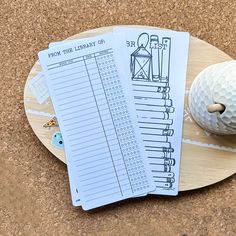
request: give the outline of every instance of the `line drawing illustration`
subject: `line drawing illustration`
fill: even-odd
[[[130,64],[131,76],[134,94],[136,110],[138,111],[139,125],[151,167],[153,175],[157,188],[165,190],[174,190],[175,174],[172,167],[175,166],[176,162],[173,156],[175,150],[173,149],[169,138],[174,135],[174,129],[170,128],[173,123],[173,119],[171,119],[171,115],[175,110],[172,99],[170,97],[170,88],[169,84],[170,72],[171,42],[171,37],[160,37],[157,35],[150,35],[144,31],[137,37],[137,46],[130,56]]]
[[[141,33],[137,41],[138,47],[131,55],[131,62],[130,66],[133,80],[150,81],[152,76],[152,56],[149,51],[148,53],[147,47],[149,40],[149,35],[146,33]]]

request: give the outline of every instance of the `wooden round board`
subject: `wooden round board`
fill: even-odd
[[[188,66],[185,101],[184,121],[184,125],[182,145],[182,152],[180,178],[180,191],[195,189],[210,185],[222,180],[230,176],[236,172],[236,136],[219,136],[211,134],[201,129],[193,120],[189,112],[187,98],[188,100],[188,92],[193,81],[197,74],[209,65],[233,59],[226,54],[215,47],[201,40],[191,36],[190,44]],[[33,130],[42,143],[58,158],[62,161],[66,163],[64,150],[54,147],[51,142],[52,136],[59,131],[59,127],[46,128],[42,126],[54,115],[54,110],[50,98],[41,104],[39,104],[34,96],[30,87],[30,80],[38,74],[41,70],[41,68],[38,61],[37,61],[31,70],[28,76],[25,87],[24,96],[24,104],[28,120]],[[113,27],[105,27],[87,31],[73,36],[67,39],[83,38],[96,35],[111,31]],[[136,26],[134,27],[153,28],[155,27],[141,26]]]

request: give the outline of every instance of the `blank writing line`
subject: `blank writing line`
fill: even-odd
[[[100,181],[95,181],[91,183],[90,182],[90,186],[92,189],[91,185],[92,186],[98,183],[103,182],[104,184],[104,182],[108,184],[106,185],[110,184],[110,181],[114,181],[114,179],[104,179],[103,181],[99,180]],[[88,187],[86,183],[85,185],[82,185],[82,187]],[[95,188],[94,186],[93,188]]]
[[[65,103],[58,105],[61,106],[62,106],[76,102],[79,102],[85,100],[90,100],[88,99],[93,97],[91,96],[87,96],[89,97],[85,97],[78,99],[78,98],[75,100],[69,101]],[[74,106],[69,107],[71,108],[66,108],[60,110],[63,111],[68,110],[68,109],[76,107],[81,105],[82,104],[78,104]],[[73,95],[75,96],[79,96],[79,94],[77,95]]]
[[[110,164],[111,162],[110,161],[106,161],[106,162],[99,164],[90,166],[79,171],[85,171],[89,169],[93,169],[93,168],[101,166]],[[89,161],[89,163],[90,163],[90,162]]]
[[[49,75],[61,74],[61,72],[68,71],[79,68],[79,67],[83,67],[85,65],[79,66],[78,65],[76,66],[68,69],[57,71],[59,72],[50,73]]]
[[[86,145],[88,146],[79,147],[81,148],[72,149],[73,153],[74,152],[80,151],[87,148],[93,148],[90,146],[94,146],[92,145]],[[96,143],[96,145],[98,145],[106,143],[107,142],[103,141],[99,143]],[[98,149],[93,149],[95,151]]]
[[[105,156],[105,157],[98,159],[94,160],[93,163],[104,160],[108,158],[109,158],[109,156]],[[91,164],[91,161],[87,161],[89,162],[81,163],[75,167],[79,167],[84,165]],[[86,158],[82,159],[76,160],[73,162],[77,162],[81,160],[88,159]],[[103,153],[99,155],[96,155],[96,157],[100,156],[101,155],[105,153]]]
[[[92,195],[97,194],[108,191],[119,188],[119,186],[115,186],[117,187],[114,187],[103,190],[93,193],[89,194],[84,195],[87,197],[88,197]]]
[[[81,148],[72,149],[72,151],[76,151],[81,150],[85,148],[91,147],[91,144],[88,143],[91,143],[91,141],[85,141],[87,142],[82,142],[87,144],[89,145],[85,146]],[[96,145],[98,145],[106,142],[104,138],[103,141],[99,143],[96,143]],[[109,146],[114,146],[118,144],[116,143],[112,143],[114,144],[110,144]],[[76,145],[78,146],[82,144],[83,143],[79,143],[79,144]],[[112,140],[116,140],[118,139],[114,139]],[[111,143],[111,140],[110,141]]]
[[[66,135],[69,137],[80,134],[86,132],[93,130],[96,128],[100,128],[101,127],[99,124],[99,126],[91,128],[92,129],[87,129],[80,132],[78,132]]]
[[[117,181],[115,181],[108,184],[105,184],[101,185],[91,188],[85,190],[82,192],[88,192],[97,188],[99,188],[110,185],[117,184]],[[118,185],[117,186],[118,188]]]
[[[83,174],[80,173],[86,169],[79,170],[80,175],[79,176],[80,178],[88,175],[94,174],[95,172],[98,173],[102,171],[108,170],[111,169],[112,165],[111,161],[110,163],[109,161],[110,166],[107,167],[102,169],[98,169],[98,170],[90,172]],[[92,176],[91,178],[85,179],[87,180],[94,179],[101,176],[106,175],[107,173],[104,174],[95,176],[96,177]],[[117,171],[122,171],[126,169],[124,168],[122,168]],[[113,172],[108,172],[109,175],[111,173],[115,173]],[[85,168],[88,169],[93,169],[92,167],[90,168]],[[99,166],[101,165],[96,165]]]
[[[83,103],[79,103],[76,107],[78,106],[79,107],[83,107],[81,106],[87,105],[94,104],[94,100],[93,102],[89,102],[87,101]],[[65,111],[73,107],[74,109],[74,106],[70,106],[72,107],[66,107],[68,108],[61,109],[61,111]],[[89,107],[87,107],[84,109],[77,110],[77,111],[81,111],[89,109]],[[68,114],[72,114],[75,112],[71,112]],[[63,114],[64,116],[67,114]]]
[[[81,169],[83,170],[80,170],[80,178],[88,175],[94,174],[94,171],[85,173],[86,174],[81,174],[81,172],[85,169]],[[105,170],[111,169],[112,165],[110,166],[109,166],[105,168],[96,170],[96,173],[98,173]]]
[[[89,182],[89,186],[92,186],[98,183],[100,183],[106,181],[106,182],[114,179],[109,178],[105,178],[107,177],[100,179],[99,181],[95,181],[90,183]],[[88,185],[88,184],[84,185],[83,186],[83,187],[87,187]],[[125,174],[121,174],[123,175],[118,175],[120,176],[127,175]],[[106,184],[109,185],[109,182]],[[126,184],[121,184],[124,185]]]
[[[96,112],[93,111],[85,114],[81,114],[83,115],[73,117],[66,119],[62,120],[65,122],[66,121],[73,120],[77,118],[86,116],[87,115],[93,114]],[[71,126],[71,122],[70,124],[67,124]],[[66,123],[65,126],[67,126]],[[90,109],[91,109],[91,108],[90,107]]]
[[[81,107],[82,106],[87,105],[92,103],[90,102],[91,103],[86,102],[85,103],[79,104],[77,105]],[[60,110],[63,111],[70,109],[72,107],[68,107],[66,108]],[[107,103],[104,103],[100,104],[100,107],[104,105],[107,105]],[[77,111],[81,111],[89,109],[87,107],[86,109],[77,110]],[[104,100],[105,99],[101,99],[100,101]],[[72,113],[73,112],[69,113],[72,114]],[[94,100],[93,103],[94,105]]]
[[[66,94],[76,91],[78,91],[78,89],[81,90],[86,88],[90,88],[90,86],[88,85],[80,88],[78,88],[68,91],[57,94],[56,95],[56,96],[60,96],[64,94]]]
[[[73,110],[73,112],[66,113],[62,115],[62,116],[66,117],[64,116],[70,115],[76,113],[81,113],[83,111],[89,110],[93,108],[95,108],[95,106],[93,106],[87,107],[89,106],[85,107],[84,109],[79,109]],[[88,104],[84,103],[86,104],[81,104],[75,107],[81,108],[80,107],[80,106],[85,105],[89,105],[92,103],[86,103]],[[70,107],[71,109],[73,108],[71,107]]]
[[[90,146],[92,145],[88,145],[80,148],[74,149],[71,150],[74,152],[88,148],[92,147]],[[101,143],[96,143],[96,145],[98,145],[106,143],[105,139],[104,141],[100,142]],[[110,144],[110,146],[113,146],[118,144]]]
[[[81,156],[85,154],[97,151],[97,148],[96,150],[92,150],[84,153],[79,153],[80,156],[81,154]],[[82,160],[90,158],[98,155],[99,154],[96,154],[92,155],[92,156],[81,159],[79,160]],[[109,146],[106,146],[101,148],[98,150],[103,150],[107,148]],[[112,150],[112,152],[114,152],[121,149],[118,149],[120,148]]]
[[[96,107],[94,106],[89,106],[91,107],[87,107],[83,109],[75,110],[75,111],[64,114],[61,116],[65,116],[80,112],[90,110]]]
[[[59,84],[58,85],[62,84],[62,87],[54,88],[54,91],[56,91],[67,88],[77,86],[75,85],[79,85],[87,83],[89,82],[85,81],[81,81],[83,82],[79,81],[75,81],[78,83],[71,84],[66,86],[65,85],[64,81],[63,81]]]
[[[105,176],[112,174],[116,175],[115,174],[115,172],[113,171],[109,171],[111,172],[107,172],[99,175],[93,176],[89,178],[85,179],[82,179],[80,178],[80,174],[78,174],[79,177],[81,182],[87,181],[90,180],[96,179],[100,177]],[[79,173],[81,172],[79,171],[78,171]],[[110,167],[109,169],[111,169]],[[109,178],[111,178],[110,176]]]
[[[107,159],[111,156],[108,156],[108,155],[104,157],[99,159],[93,160],[93,163],[106,159]],[[94,157],[94,155],[89,157],[88,157],[81,159],[81,158],[77,160],[73,161],[75,162],[86,160]],[[77,167],[83,166],[84,165],[91,164],[91,161],[87,161],[89,162],[82,163],[76,166]],[[96,158],[102,155],[107,154],[109,153],[107,152],[102,152],[104,153],[96,154]],[[121,154],[116,154],[112,156],[116,157],[114,156],[118,156]]]
[[[81,93],[77,93],[73,95],[66,97],[64,97],[60,99],[58,99],[58,101],[65,100],[69,98],[76,97],[74,96],[79,96],[90,93],[87,91],[86,91],[82,93],[80,92]],[[94,97],[90,95],[88,98],[92,97]],[[77,90],[78,90],[78,89],[77,88]],[[78,99],[77,98],[77,100],[78,100]],[[81,100],[81,99],[80,98],[80,100]],[[69,102],[68,101],[68,103],[69,103]],[[67,104],[67,103],[66,102],[66,104]]]
[[[68,141],[72,142],[76,140],[78,141],[78,138],[74,138],[76,139],[71,139]],[[82,139],[88,137],[88,135],[86,135],[82,137],[80,137],[81,141]],[[99,134],[104,132],[102,131],[98,132],[95,134]]]
[[[83,125],[77,126],[73,126],[73,128],[65,130],[68,132],[69,131],[75,130],[73,129],[84,128],[85,127],[82,121],[78,123],[82,124]],[[89,123],[86,123],[86,126],[90,126],[91,125],[100,123],[100,121],[95,122],[93,119],[93,122]],[[84,121],[88,121],[86,120],[88,119],[84,120]]]
[[[99,198],[103,198],[108,196],[120,193],[121,194],[120,190],[119,192],[115,192],[110,194],[105,195],[91,199],[85,201],[87,202],[99,199]]]
[[[149,93],[147,92],[154,93],[155,93],[155,91],[151,91],[141,90],[135,89],[133,91],[142,92],[146,92]],[[136,98],[137,100],[137,97]]]
[[[120,182],[125,181],[129,181],[128,177],[122,179],[120,179]]]
[[[58,99],[58,101],[64,100],[63,101],[70,98],[77,97],[80,96],[81,94],[78,93],[78,94],[71,95],[67,97],[63,97],[64,98]],[[72,103],[71,102],[68,102],[64,104]],[[92,96],[90,96],[86,98],[92,97]],[[83,98],[84,100],[85,98]],[[76,101],[78,101],[78,99]],[[87,92],[86,92],[87,95]],[[72,102],[73,102],[73,101]]]
[[[139,84],[136,84],[134,83],[131,85],[135,86],[148,87],[153,87],[156,88],[161,86],[157,85],[159,86],[155,85]],[[162,86],[166,86],[167,83],[165,82],[159,82],[162,83]]]
[[[75,156],[80,155],[81,156],[85,154],[97,151],[98,150],[92,150],[84,153],[74,154],[72,155]],[[84,158],[80,158],[80,160],[89,159],[87,158],[93,157],[98,155],[99,154],[95,154],[89,157]],[[107,146],[104,147],[99,149],[100,150],[107,150]],[[104,154],[108,152],[107,151],[105,152],[104,153]]]
[[[79,80],[80,82],[80,84],[87,83],[87,80],[84,80],[84,81],[80,79],[87,77],[87,75],[84,76],[82,76],[67,80],[62,82],[54,83],[53,82],[53,86],[55,86],[66,83],[76,80]]]
[[[78,124],[78,123],[81,124],[85,121],[88,121],[88,119],[85,119],[77,122],[73,122],[73,125]],[[73,129],[76,128],[84,127],[84,125],[79,125],[81,126],[76,126],[70,129],[66,130],[67,131],[75,130]],[[86,124],[87,126],[101,122],[99,121],[100,122],[95,122],[93,121],[92,123]],[[110,118],[108,118],[104,120],[103,118],[103,122],[106,121],[108,121],[109,120],[110,122]],[[91,119],[95,120],[96,117],[91,117]],[[108,125],[110,124],[109,122]],[[114,139],[110,140],[111,141]],[[94,140],[93,138],[92,140]],[[89,139],[88,141],[90,141]],[[81,142],[80,143],[81,145]]]
[[[77,72],[76,72],[69,74],[68,74],[61,76],[53,78],[51,79],[54,80],[55,80],[67,77],[73,75],[75,75],[79,73],[80,75],[82,72],[86,72],[86,70],[82,70]],[[63,80],[63,82],[64,82],[64,81]]]
[[[160,128],[148,127],[144,127],[140,126],[139,128],[145,129],[149,129],[154,130],[152,129],[156,130],[160,130],[161,131],[165,130],[169,130],[171,129],[164,128]]]

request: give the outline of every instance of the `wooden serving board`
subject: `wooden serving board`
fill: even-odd
[[[184,118],[184,125],[182,147],[182,153],[180,179],[180,191],[195,189],[210,185],[222,180],[230,176],[236,172],[236,136],[219,136],[210,134],[200,128],[193,120],[189,113],[188,104],[188,92],[193,81],[197,74],[209,65],[233,59],[217,48],[201,40],[191,36],[190,45],[186,90]],[[44,128],[43,124],[47,122],[54,113],[54,110],[50,98],[42,104],[39,104],[33,95],[29,86],[29,81],[41,71],[40,62],[36,62],[30,72],[26,82],[24,94],[24,104],[28,120],[33,130],[42,143],[58,158],[62,161],[66,163],[64,150],[54,147],[51,143],[51,138],[54,133],[59,131],[58,127],[50,128]],[[67,39],[85,38],[85,37],[98,35],[112,30],[112,27],[104,27],[77,34]],[[152,28],[156,29],[158,28],[143,26],[131,26],[135,27]]]

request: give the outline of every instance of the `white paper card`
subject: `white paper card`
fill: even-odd
[[[122,75],[122,71],[126,71],[122,64],[121,60],[117,60],[117,54],[114,47],[114,39],[111,34],[108,34],[92,38],[80,40],[73,43],[43,51],[39,53],[40,62],[44,72],[51,97],[64,141],[71,187],[75,187],[77,182],[83,209],[90,209],[141,194],[144,194],[155,189],[152,183],[153,178],[149,174],[148,169],[145,163],[145,153],[142,149],[143,143],[138,134],[139,132],[134,123],[136,115],[132,107],[133,103],[131,97],[129,98],[127,79]],[[76,206],[76,201],[72,203]]]
[[[182,132],[184,105],[184,101],[186,74],[188,57],[189,37],[189,33],[161,30],[154,30],[138,28],[115,27],[113,33],[123,33],[125,37],[130,69],[129,80],[132,80],[132,85],[135,101],[135,105],[138,117],[139,125],[145,145],[146,152],[149,160],[156,185],[156,190],[152,194],[178,195],[181,150]]]
[[[74,181],[70,182],[74,184],[73,188],[72,186],[71,188],[71,192],[73,193],[71,193],[73,201],[73,202],[77,203],[74,205],[79,206],[81,206],[81,203],[79,193],[78,186],[76,182]],[[63,44],[63,40],[62,42],[51,43],[49,44],[49,48],[50,48],[61,45]],[[77,171],[72,172],[74,173]],[[72,178],[75,179],[75,177]]]

